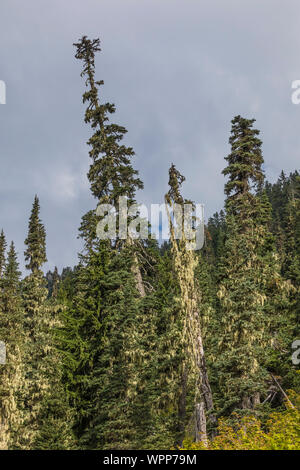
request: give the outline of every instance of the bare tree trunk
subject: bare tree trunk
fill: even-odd
[[[208,376],[206,365],[204,349],[203,344],[200,328],[198,311],[195,315],[198,325],[197,346],[199,353],[199,371],[201,382],[201,395],[203,396],[206,410],[208,414],[208,421],[211,426],[213,431],[217,425],[217,418],[214,412],[213,399],[212,393],[209,381]],[[212,436],[215,434],[212,430]]]
[[[134,263],[132,266],[132,271],[134,275],[136,282],[136,286],[139,293],[142,298],[145,297],[145,289],[142,278],[141,272],[139,267],[138,260],[136,254],[134,256]]]
[[[270,374],[275,384],[276,384],[283,395],[284,396],[291,407],[291,408],[295,409],[295,407],[288,397],[284,390],[283,390],[281,386],[274,376],[272,375],[274,374]]]
[[[208,443],[206,428],[206,420],[205,409],[205,405],[203,401],[200,401],[202,402],[196,404],[195,411],[195,441],[198,442],[203,442],[204,445],[207,445]]]
[[[241,404],[241,408],[244,409],[250,409],[252,408],[251,404],[251,400],[249,396],[245,395],[242,397]]]
[[[260,394],[261,393],[257,392],[253,395],[252,400],[253,408],[254,408],[260,404]]]
[[[131,268],[133,274],[136,282],[136,287],[141,297],[144,298],[146,294],[144,285],[139,264],[138,258],[135,250],[134,252],[133,250],[133,264]],[[129,235],[127,239],[127,244],[132,247],[134,251],[134,246],[133,248],[134,243],[131,237]]]
[[[208,410],[210,418],[215,424],[216,418],[212,412],[213,408],[212,395],[210,387],[204,358],[204,354],[199,313],[197,309],[199,297],[197,289],[195,285],[195,270],[197,263],[194,253],[187,247],[187,240],[184,232],[178,244],[175,235],[174,225],[168,209],[168,216],[170,228],[173,255],[174,259],[174,268],[181,291],[181,306],[184,319],[184,323],[183,333],[186,338],[186,356],[189,363],[195,372],[196,376],[195,407],[195,436],[196,442],[202,441],[207,446],[206,414],[204,413]],[[169,172],[170,176],[169,184],[170,190],[165,199],[168,207],[174,208],[176,204],[184,205],[184,201],[180,194],[179,188],[183,180],[181,175],[176,171],[173,164]],[[180,227],[182,224],[182,214],[175,211],[174,216]]]

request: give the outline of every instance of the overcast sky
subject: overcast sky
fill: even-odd
[[[186,177],[184,192],[185,196],[205,205],[207,217],[222,208],[224,179],[221,173],[229,147],[230,120],[237,114],[257,119],[256,126],[261,130],[266,176],[273,182],[283,168],[288,173],[299,167],[300,131],[300,107],[291,103],[291,82],[300,78],[300,0],[225,0],[25,0],[0,0],[0,79],[6,82],[8,103],[0,106],[0,221],[9,241],[14,238],[23,268],[23,253],[28,221],[35,192],[40,197],[41,216],[46,228],[48,261],[45,269],[75,264],[80,243],[76,238],[82,215],[97,204],[90,195],[86,174],[89,164],[87,140],[92,131],[83,123],[84,108],[81,96],[85,88],[80,75],[81,64],[74,57],[73,43],[83,35],[93,38],[100,36],[102,51],[96,61],[96,76],[105,81],[103,100],[114,102],[117,108],[113,121],[128,128],[127,143],[134,147],[136,154],[134,163],[146,187],[138,196],[139,202],[160,203],[167,188],[169,166],[173,161]]]

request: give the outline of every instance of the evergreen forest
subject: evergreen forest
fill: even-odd
[[[24,233],[26,276],[21,274],[15,246],[2,229],[0,237],[0,339],[6,346],[6,360],[0,367],[0,450],[42,450],[231,449],[300,449],[300,340],[300,243],[300,172],[296,169],[288,175],[283,170],[275,183],[268,182],[264,170],[263,144],[254,117],[234,116],[228,125],[230,153],[224,156],[224,166],[215,170],[224,176],[224,208],[207,220],[204,229],[204,246],[198,250],[190,250],[187,233],[176,239],[175,218],[169,215],[169,239],[160,241],[153,238],[137,239],[130,236],[103,239],[97,236],[97,225],[102,217],[97,210],[98,204],[109,204],[116,208],[116,221],[119,215],[118,201],[123,195],[129,205],[138,203],[136,193],[143,190],[143,182],[134,166],[134,150],[123,143],[127,130],[114,122],[115,104],[102,101],[102,82],[95,67],[95,56],[101,53],[100,40],[84,36],[73,46],[79,73],[73,80],[81,80],[85,115],[81,117],[90,131],[86,156],[90,164],[87,176],[94,204],[87,213],[79,215],[78,224],[82,247],[75,266],[44,272],[47,255],[47,230],[43,223],[43,203],[35,194],[28,223],[28,232]],[[195,202],[187,200],[189,182],[170,160],[168,193],[160,195],[171,213],[173,209]]]

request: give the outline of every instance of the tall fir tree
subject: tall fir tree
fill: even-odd
[[[87,144],[91,147],[90,154],[92,161],[88,175],[91,186],[91,191],[94,197],[101,203],[111,203],[117,209],[120,196],[128,196],[128,204],[134,203],[135,191],[143,188],[143,184],[139,178],[137,170],[134,170],[131,164],[131,160],[134,155],[133,149],[120,144],[127,131],[124,127],[114,124],[109,123],[109,115],[115,113],[115,106],[110,103],[101,104],[99,100],[99,89],[105,82],[95,80],[95,54],[100,50],[100,39],[90,40],[84,35],[80,41],[74,44],[76,48],[76,58],[83,61],[83,69],[81,76],[85,78],[88,89],[83,95],[83,103],[89,103],[85,115],[85,122],[89,124],[95,132],[89,140]]]
[[[226,159],[228,164],[222,173],[229,178],[225,185],[226,203],[226,238],[223,256],[220,265],[220,281],[218,295],[220,304],[219,315],[219,346],[216,364],[219,370],[219,391],[221,395],[220,404],[222,411],[228,414],[235,409],[251,410],[261,402],[261,396],[266,394],[267,378],[266,362],[268,348],[272,343],[279,318],[278,305],[288,302],[288,287],[280,277],[280,267],[268,227],[270,216],[270,205],[265,195],[259,196],[264,182],[264,176],[262,168],[263,160],[258,130],[253,128],[254,121],[237,116],[233,120],[230,140],[231,152]]]
[[[48,293],[43,273],[41,267],[46,261],[46,235],[44,226],[39,216],[40,208],[38,197],[35,196],[28,228],[28,235],[25,241],[27,248],[25,252],[26,267],[31,273],[23,280],[22,292],[25,315],[26,347],[26,392],[25,399],[26,421],[26,431],[23,436],[24,446],[30,449],[55,449],[68,447],[72,438],[70,434],[68,408],[64,391],[61,381],[61,366],[55,342],[55,332],[59,325],[59,319],[51,305],[47,304]]]
[[[0,314],[0,338],[4,341],[6,349],[6,363],[0,366],[0,449],[18,449],[22,448],[21,437],[24,431],[24,418],[23,393],[25,381],[24,368],[24,321],[21,303],[20,286],[20,274],[16,251],[12,241],[9,249],[2,279],[1,293],[0,296],[1,301]],[[4,240],[4,236],[2,232],[1,239],[3,245]]]
[[[3,230],[1,230],[0,239],[0,279],[2,278],[5,268],[5,257],[7,243],[6,245],[6,239]]]
[[[144,289],[134,244],[117,240],[99,240],[96,233],[96,226],[100,219],[95,210],[91,210],[81,219],[80,236],[84,241],[84,249],[80,256],[80,262],[76,282],[77,290],[72,306],[65,315],[64,340],[66,348],[65,374],[70,385],[69,393],[77,410],[78,418],[76,431],[82,445],[88,448],[127,448],[133,445],[133,407],[129,398],[136,379],[136,372],[132,366],[134,353],[133,344],[136,344],[137,308],[140,296],[144,297]],[[101,104],[99,98],[99,87],[103,85],[103,81],[95,81],[95,55],[100,49],[100,40],[90,40],[84,36],[76,45],[76,58],[83,62],[82,76],[86,79],[87,90],[83,96],[83,102],[88,104],[84,122],[89,123],[94,133],[88,142],[92,162],[88,175],[91,186],[91,192],[99,204],[110,204],[115,207],[118,216],[119,196],[126,196],[128,204],[133,204],[135,196],[135,191],[143,186],[131,164],[131,159],[134,155],[133,149],[120,143],[127,131],[124,127],[109,123],[109,115],[115,112],[115,106],[109,103]]]

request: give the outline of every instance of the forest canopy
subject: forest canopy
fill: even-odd
[[[169,218],[170,238],[162,243],[152,238],[136,239],[131,236],[100,239],[97,234],[97,226],[102,216],[96,211],[100,204],[113,205],[118,222],[120,197],[125,197],[129,205],[136,204],[136,192],[143,189],[143,183],[133,165],[134,149],[123,144],[126,128],[112,122],[115,104],[102,102],[101,91],[104,84],[95,69],[95,56],[101,51],[100,40],[83,36],[74,46],[84,89],[82,99],[86,108],[84,120],[91,133],[88,142],[90,165],[87,176],[95,205],[82,217],[79,232],[83,245],[76,266],[43,273],[43,267],[47,259],[47,237],[38,196],[34,197],[25,243],[26,276],[22,278],[14,242],[8,245],[3,229],[0,235],[0,338],[6,346],[6,362],[0,366],[0,449],[52,450],[91,449],[226,449],[300,449],[299,397],[300,391],[299,360],[292,360],[293,344],[299,338],[300,289],[300,173],[296,170],[288,175],[282,171],[275,183],[267,182],[264,171],[263,144],[254,119],[238,115],[232,118],[229,138],[230,152],[219,171],[224,175],[225,207],[206,222],[204,247],[191,251],[186,231],[179,239],[175,235],[175,224],[182,219],[170,216],[174,208],[192,204],[184,195],[188,182],[175,165],[170,162],[168,192],[164,196]]]

